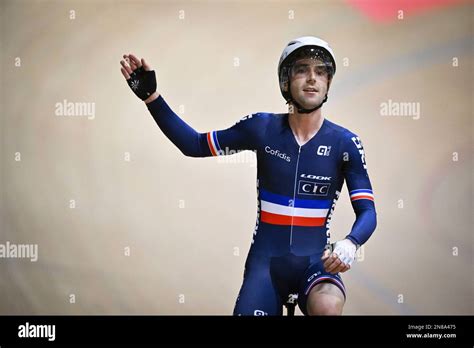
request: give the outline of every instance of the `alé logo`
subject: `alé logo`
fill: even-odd
[[[330,154],[331,146],[324,145],[320,145],[317,150],[317,155],[324,156],[329,156]]]

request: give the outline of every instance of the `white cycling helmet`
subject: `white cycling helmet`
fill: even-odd
[[[313,58],[321,60],[326,66],[328,72],[329,80],[331,80],[336,71],[336,65],[334,53],[328,43],[320,38],[310,36],[306,36],[295,39],[289,42],[283,51],[280,58],[278,66],[278,74],[280,90],[287,103],[293,102],[302,113],[308,113],[320,108],[327,99],[327,94],[321,105],[309,110],[303,108],[292,99],[290,88],[290,69],[296,60],[304,58]]]

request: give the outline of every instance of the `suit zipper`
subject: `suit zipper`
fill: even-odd
[[[295,175],[294,186],[294,191],[292,205],[293,209],[292,210],[292,214],[290,232],[290,248],[292,244],[293,220],[294,220],[295,207],[296,191],[297,182],[299,161],[301,150],[301,146],[300,144],[299,148],[297,160]]]

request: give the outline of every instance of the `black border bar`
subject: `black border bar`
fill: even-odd
[[[320,344],[404,344],[433,346],[438,345],[456,346],[460,345],[473,346],[473,316],[378,316],[266,317],[199,316],[122,316],[0,316],[0,347],[5,348],[18,345],[51,346],[62,344],[123,344],[135,346],[146,344],[195,344],[253,344],[257,345],[282,344],[293,346],[301,344],[314,346]],[[31,330],[31,325],[55,325],[55,341],[50,341],[45,337],[19,337],[19,327],[28,323]],[[421,334],[421,337],[409,338],[406,334]],[[435,338],[438,334],[451,336]]]

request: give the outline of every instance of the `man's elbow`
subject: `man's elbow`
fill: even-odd
[[[377,224],[377,213],[375,209],[375,207],[367,207],[356,211],[356,213],[357,219],[361,219],[364,223],[372,232],[376,230]]]
[[[181,153],[185,156],[188,157],[192,157],[194,158],[199,157],[203,157],[203,156],[200,152],[195,149],[185,148],[180,148]]]
[[[369,224],[372,228],[373,232],[376,228],[377,226],[377,213],[374,206],[366,209],[365,208],[362,212],[363,215],[364,213],[364,218]]]
[[[183,154],[187,157],[204,157],[208,156],[205,152],[204,146],[202,144],[203,141],[207,141],[206,138],[206,134],[204,133],[196,133],[196,137],[191,137],[191,141],[184,143],[180,143],[178,147]]]
[[[373,230],[374,232],[377,226],[377,214],[375,210],[374,208],[372,216],[373,222]]]
[[[181,153],[185,156],[188,157],[196,157],[194,152],[188,149],[180,148]]]

